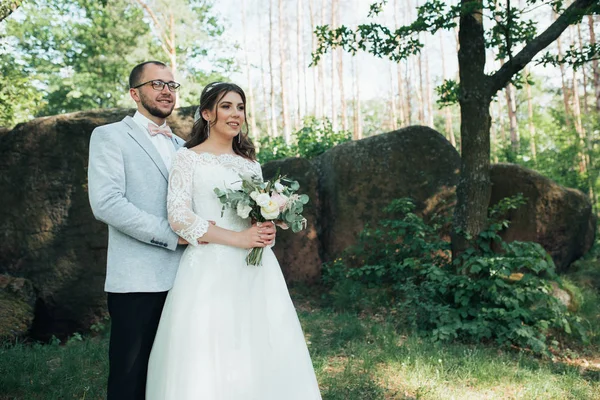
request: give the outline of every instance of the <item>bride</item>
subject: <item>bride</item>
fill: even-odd
[[[301,328],[277,260],[268,245],[272,238],[262,232],[259,226],[237,216],[234,210],[227,209],[221,217],[221,205],[213,190],[217,188],[233,187],[240,184],[240,173],[262,174],[253,145],[241,129],[245,121],[245,94],[237,85],[217,82],[209,85],[203,90],[190,141],[176,155],[169,177],[168,207],[169,221],[174,231],[190,243],[182,258],[174,285],[167,298],[149,361],[146,395],[147,400],[308,400],[321,399],[316,378]],[[265,247],[262,267],[247,266],[244,258],[251,247]]]

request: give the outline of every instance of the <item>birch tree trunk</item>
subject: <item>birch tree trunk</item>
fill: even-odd
[[[338,48],[338,56],[337,58],[338,62],[337,66],[338,78],[339,89],[341,112],[341,118],[342,130],[347,131],[348,127],[347,106],[345,94],[344,76],[343,57],[343,53],[341,48]]]
[[[304,43],[303,39],[304,29],[304,25],[303,2],[297,0],[297,35],[298,79],[297,84],[298,88],[297,99],[298,104],[297,105],[298,109],[297,113],[299,120],[299,125],[307,111],[307,100],[305,66]]]
[[[400,127],[406,126],[405,106],[405,102],[404,87],[402,73],[402,62],[396,63],[397,78],[398,98],[397,107],[398,111],[398,115],[400,122]],[[400,5],[399,0],[394,0],[394,19],[396,28],[399,28],[401,24],[400,21]]]
[[[509,83],[506,87],[505,92],[508,113],[509,119],[509,125],[511,146],[516,155],[519,151],[520,143],[518,126],[516,106],[515,89],[513,84]]]
[[[427,110],[427,125],[432,128],[434,128],[433,102],[432,98],[431,79],[429,65],[429,60],[428,51],[425,54],[425,74],[426,80],[425,91],[425,95]]]
[[[452,114],[450,106],[444,107],[445,123],[445,130],[446,136],[452,145],[456,148],[456,141],[453,129],[453,121]],[[440,45],[442,68],[442,79],[447,79],[445,57],[444,46],[442,33],[440,32],[439,36],[440,40]]]
[[[321,118],[320,110],[318,106],[320,96],[319,95],[319,71],[321,67],[321,63],[319,63],[318,66],[312,66],[313,78],[313,115],[318,118]],[[311,29],[311,43],[312,53],[316,52],[317,44],[316,38],[314,32],[316,27],[315,24],[316,14],[313,5],[314,0],[309,0],[309,9]]]
[[[394,89],[394,85],[392,85],[394,72],[394,65],[390,63],[389,65],[390,81],[389,89],[390,89],[389,96],[390,94],[390,108],[392,117],[391,120],[391,129],[395,131],[398,129],[398,117],[397,112],[396,95]]]
[[[596,111],[600,113],[600,71],[598,59],[594,59],[592,62],[593,75],[594,93],[596,101]],[[590,44],[594,45],[596,44],[596,40],[594,28],[594,16],[590,15],[588,17],[588,21],[590,37]]]
[[[571,123],[571,112],[569,104],[569,92],[566,80],[566,73],[564,64],[561,63],[559,66],[561,77],[561,81],[563,97],[563,102],[565,109],[566,122],[569,126]],[[556,40],[558,52],[559,57],[562,57],[563,52],[562,51],[562,43],[560,37]],[[554,13],[555,19],[557,19],[557,15]]]
[[[589,111],[588,96],[588,82],[586,69],[584,65],[581,69],[582,72],[583,94],[584,112],[587,114]],[[583,47],[584,47],[581,30],[581,24],[578,24],[577,27],[578,40],[579,46],[579,50],[583,52]]]
[[[274,133],[272,129],[272,120],[271,115],[272,111],[270,108],[273,104],[269,97],[269,88],[267,84],[267,77],[266,79],[267,72],[265,67],[264,62],[265,57],[260,57],[261,79],[263,95],[262,102],[262,107],[265,120],[266,118],[265,124],[267,128],[267,133],[269,137],[275,137]],[[265,54],[263,46],[263,40],[259,40],[259,51],[261,55]],[[262,23],[262,13],[259,18],[259,22],[261,27],[267,25]],[[267,31],[269,36],[271,35],[269,28]],[[262,29],[261,31],[261,37],[262,35]]]
[[[422,60],[423,56],[420,52],[416,57],[416,66],[418,70],[417,72],[419,77],[419,86],[417,90],[416,89],[417,94],[418,110],[418,120],[421,125],[425,125],[425,105],[424,86],[424,82]]]
[[[249,110],[248,117],[251,129],[251,133],[254,138],[259,138],[259,133],[257,127],[256,120],[255,105],[253,89],[253,83],[251,77],[251,68],[249,60],[249,49],[247,40],[246,19],[246,0],[242,0],[242,28],[244,36],[244,51],[245,65],[247,77],[248,84],[247,89]]]
[[[269,64],[270,86],[270,105],[271,129],[273,136],[279,136],[278,128],[277,123],[277,118],[275,114],[275,78],[273,62],[273,31],[275,31],[271,28],[273,25],[273,14],[274,10],[273,3],[276,0],[269,0]]]
[[[353,72],[353,85],[354,97],[353,108],[354,106],[353,115],[353,139],[358,140],[362,139],[363,134],[362,129],[362,120],[360,98],[360,84],[359,71],[357,63],[354,57],[352,62]]]
[[[531,85],[529,84],[530,74],[529,69],[527,66],[525,69],[525,85],[527,101],[528,109],[528,125],[530,136],[530,147],[533,160],[536,161],[537,159],[537,151],[536,134],[536,130],[533,118],[533,102],[531,90]]]
[[[278,0],[279,20],[278,18],[279,36],[279,47],[280,63],[281,101],[283,120],[284,141],[289,144],[291,141],[291,128],[287,97],[288,96],[287,89],[287,76],[286,72],[287,68],[286,51],[284,32],[284,27],[283,0]]]
[[[331,111],[332,129],[336,132],[338,129],[338,117],[337,113],[336,90],[336,55],[340,53],[337,51],[331,51],[331,91],[329,100],[331,104]],[[337,8],[338,0],[331,0],[331,25],[332,29],[337,28]]]

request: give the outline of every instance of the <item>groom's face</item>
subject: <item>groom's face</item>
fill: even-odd
[[[175,105],[176,93],[170,91],[166,84],[161,91],[153,89],[151,83],[136,89],[139,98],[138,105],[142,107],[151,115],[161,118],[167,118],[172,112]],[[155,80],[160,80],[164,82],[170,82],[175,81],[170,69],[158,65],[150,64],[145,66],[139,83]]]

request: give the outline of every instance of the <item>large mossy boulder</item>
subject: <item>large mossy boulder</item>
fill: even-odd
[[[418,212],[426,214],[438,209],[446,202],[452,200],[458,178],[460,163],[460,156],[453,146],[439,133],[430,128],[422,126],[411,126],[397,131],[379,135],[358,141],[347,142],[330,149],[315,160],[319,173],[319,184],[321,235],[321,243],[325,260],[330,260],[341,254],[345,249],[355,243],[361,230],[368,224],[374,224],[384,217],[383,209],[394,199],[408,197],[415,200]]]
[[[0,137],[0,229],[4,238],[0,243],[0,272],[29,279],[37,291],[36,320],[32,330],[33,336],[43,340],[53,334],[62,335],[86,329],[105,312],[105,294],[103,290],[105,271],[107,240],[107,227],[94,219],[88,202],[87,181],[88,146],[91,133],[95,127],[120,120],[127,115],[133,115],[133,110],[112,109],[77,113],[41,118],[17,126]],[[173,114],[171,125],[175,133],[179,133],[178,128],[189,130],[192,110],[185,109]]]
[[[491,199],[491,205],[495,204],[503,198],[516,195],[522,193],[527,203],[516,210],[510,212],[508,217],[511,222],[510,226],[501,234],[506,241],[533,241],[541,244],[551,255],[559,271],[566,271],[571,263],[589,251],[594,241],[596,226],[596,218],[589,199],[580,191],[561,186],[544,176],[532,170],[513,164],[496,164],[491,167],[492,192]]]
[[[37,297],[33,286],[29,280],[22,278],[17,278],[2,274],[0,274],[0,342],[13,339],[26,337],[30,332],[33,326],[35,305]]]
[[[273,249],[278,259],[287,282],[291,283],[295,282],[314,283],[320,278],[322,260],[320,255],[321,251],[318,235],[318,228],[320,223],[318,214],[320,207],[318,188],[318,177],[316,167],[304,158],[291,158],[269,162],[263,166],[263,175],[265,179],[272,179],[277,172],[298,181],[301,187],[301,193],[306,194],[310,197],[310,201],[304,208],[303,214],[307,220],[307,228],[297,233],[293,233],[291,229],[285,230],[278,229],[276,244]]]

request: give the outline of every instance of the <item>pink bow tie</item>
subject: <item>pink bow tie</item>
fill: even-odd
[[[156,136],[157,134],[161,134],[169,138],[173,137],[172,136],[172,132],[171,129],[167,126],[166,126],[162,128],[150,123],[148,125],[148,130],[150,135],[152,136]]]

